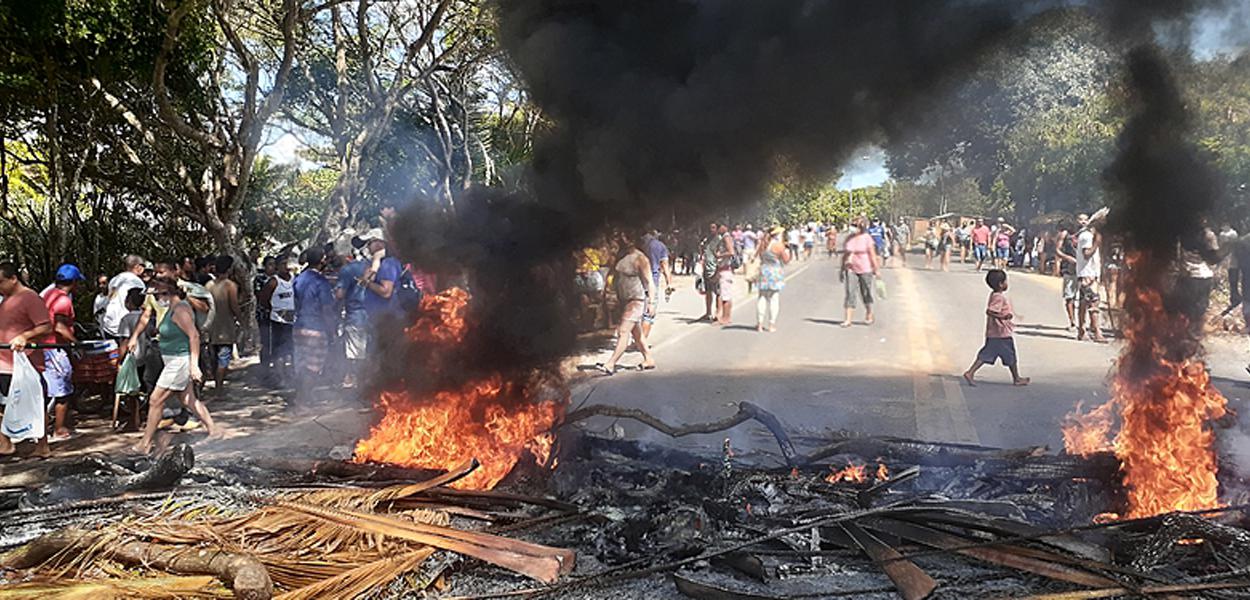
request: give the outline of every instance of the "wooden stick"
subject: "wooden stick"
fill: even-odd
[[[395,537],[467,555],[547,583],[555,582],[561,574],[571,573],[576,557],[572,551],[489,535],[412,522],[385,516],[342,509],[334,509],[286,500],[276,500],[274,505],[331,522],[384,535]]]
[[[926,573],[910,561],[888,559],[898,559],[901,555],[894,549],[878,538],[852,522],[846,522],[840,526],[854,541],[887,575],[895,585],[900,596],[905,600],[924,600],[937,588],[937,583]]]

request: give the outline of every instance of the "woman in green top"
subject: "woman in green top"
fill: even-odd
[[[159,343],[164,366],[149,400],[149,413],[142,440],[135,448],[138,453],[146,454],[150,451],[153,438],[161,418],[165,400],[174,394],[181,394],[187,407],[194,412],[204,425],[210,437],[219,437],[221,432],[215,425],[207,409],[195,396],[191,381],[201,381],[203,376],[199,366],[199,356],[200,342],[192,308],[184,299],[185,295],[174,280],[159,278],[154,283],[156,289],[155,298],[162,307],[167,307],[164,317],[158,325]]]

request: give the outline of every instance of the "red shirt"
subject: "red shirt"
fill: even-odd
[[[995,291],[990,294],[987,306],[986,338],[1009,338],[1013,336],[1014,330],[1014,312],[1010,301],[1004,292]],[[1000,315],[1011,315],[1006,318],[994,316],[988,313],[994,313]]]
[[[990,233],[989,227],[983,225],[978,227],[974,227],[971,233],[971,237],[974,244],[979,245],[987,245],[989,241]]]
[[[43,340],[46,343],[68,342],[69,340],[59,338],[55,331],[55,325],[59,316],[69,323],[72,328],[75,318],[75,314],[71,295],[64,290],[54,286],[47,289],[43,294],[44,301],[54,326],[54,331]]]
[[[27,288],[14,295],[4,298],[0,305],[0,343],[7,343],[17,336],[36,327],[50,323],[50,317],[47,307],[38,294]],[[0,374],[11,374],[13,370],[13,356],[11,350],[0,350]],[[36,369],[43,370],[43,351],[27,351],[26,354]]]

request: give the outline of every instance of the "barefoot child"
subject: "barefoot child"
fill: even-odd
[[[987,272],[985,281],[992,291],[988,299],[986,329],[986,341],[970,368],[962,375],[970,386],[975,386],[974,377],[977,371],[986,364],[992,365],[998,360],[1011,371],[1014,385],[1021,386],[1028,385],[1029,379],[1020,376],[1017,367],[1017,357],[1012,335],[1014,331],[1014,316],[1011,303],[1005,293],[1008,288],[1006,271],[994,269]]]

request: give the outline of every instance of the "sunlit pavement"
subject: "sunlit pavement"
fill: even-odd
[[[923,270],[923,257],[912,257],[910,269],[888,268],[883,271],[889,295],[877,304],[876,324],[864,326],[860,310],[855,327],[841,329],[843,291],[837,279],[837,261],[821,258],[789,267],[777,333],[756,333],[754,300],[739,281],[733,327],[688,322],[703,313],[702,299],[684,277],[672,302],[662,306],[652,342],[659,369],[647,372],[628,371],[581,381],[572,394],[575,405],[590,393],[590,402],[640,408],[673,423],[711,421],[734,413],[737,401],[753,401],[778,415],[791,432],[810,433],[832,430],[1010,447],[1040,445],[1062,448],[1060,422],[1077,403],[1100,404],[1108,399],[1107,380],[1120,346],[1076,340],[1066,326],[1058,278],[1011,272],[1009,293],[1017,313],[1016,339],[1022,374],[1034,380],[1029,387],[1013,387],[1007,370],[1000,366],[982,368],[977,387],[967,387],[960,378],[983,341],[985,304],[989,289],[971,265],[952,264],[949,272]],[[770,440],[748,425],[726,434],[692,436],[675,441],[633,422],[596,419],[587,427],[627,436],[718,450],[725,436],[738,448],[770,449]],[[1250,389],[1245,386],[1246,340],[1238,335],[1208,340],[1213,377],[1236,408]],[[630,352],[620,364],[637,364],[640,355]]]

